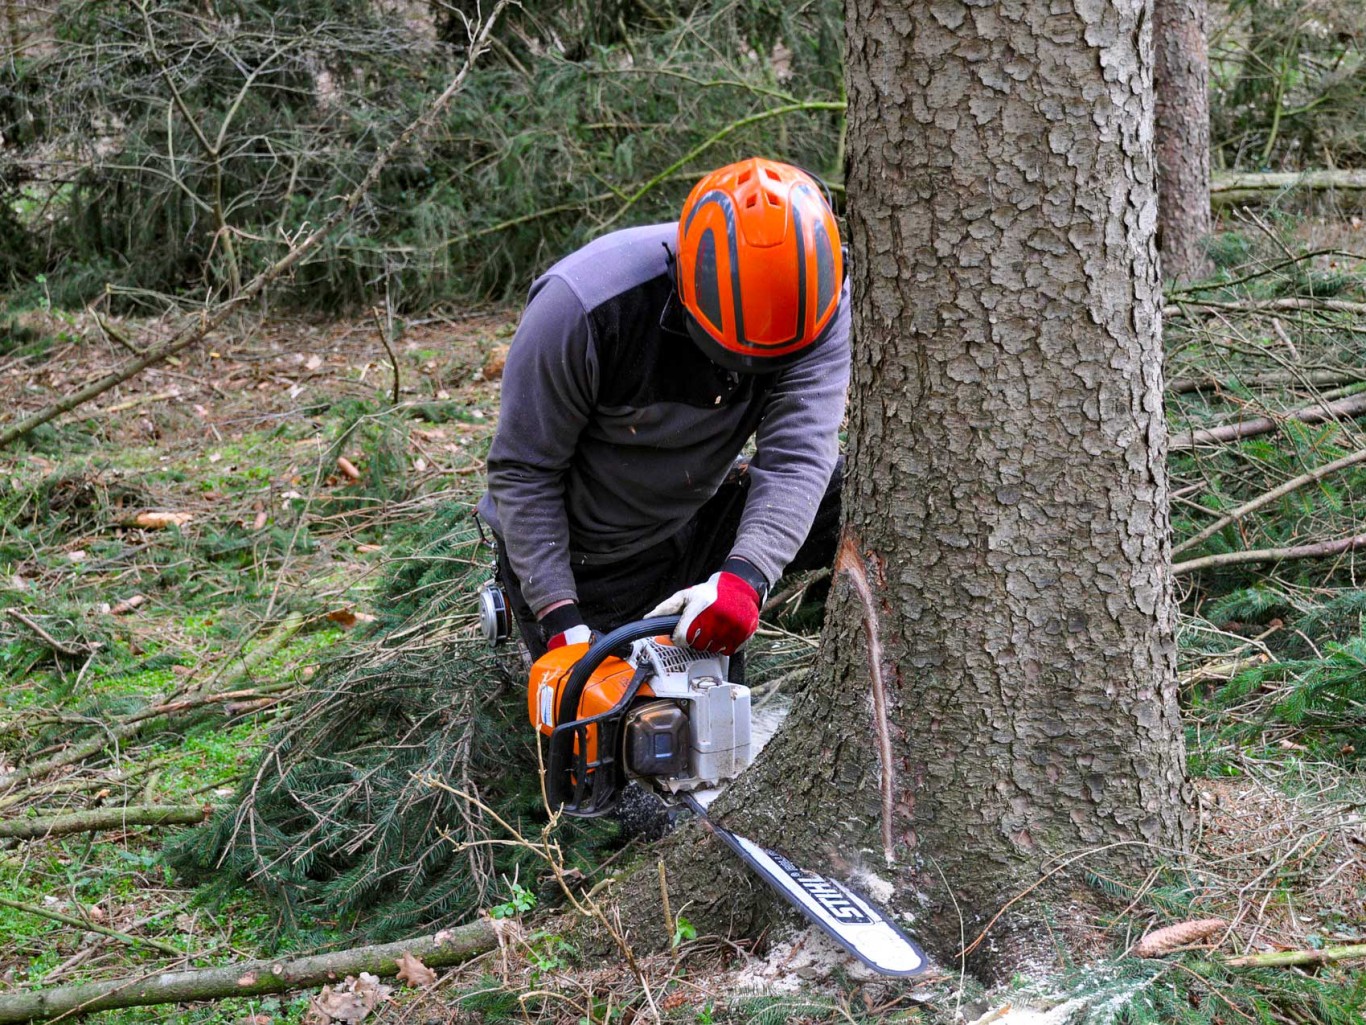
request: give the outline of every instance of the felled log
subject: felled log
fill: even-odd
[[[1354,170],[1326,170],[1297,173],[1217,173],[1212,176],[1210,199],[1213,209],[1239,204],[1268,202],[1284,192],[1301,190],[1313,193],[1332,191],[1345,193],[1359,200],[1366,200],[1366,171]]]
[[[213,809],[207,805],[142,805],[125,807],[103,807],[64,815],[47,817],[15,818],[0,821],[0,838],[29,839],[138,826],[196,824],[203,821]]]
[[[491,921],[483,920],[426,937],[291,959],[255,961],[220,967],[176,972],[157,972],[126,979],[79,984],[25,993],[0,996],[0,1025],[81,1015],[110,1009],[269,994],[309,988],[364,972],[380,976],[395,976],[402,956],[409,953],[431,968],[458,964],[497,946],[497,937]]]

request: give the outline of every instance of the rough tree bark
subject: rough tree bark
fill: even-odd
[[[1014,0],[986,5],[943,0],[848,0],[849,194],[856,332],[844,535],[816,672],[782,731],[716,809],[718,817],[756,837],[884,891],[867,873],[893,884],[892,907],[915,913],[917,934],[941,957],[952,959],[966,939],[1060,858],[1091,850],[1076,866],[1132,877],[1184,842],[1190,817],[1177,698],[1159,320],[1150,31],[1143,0],[1098,0],[1061,6]],[[1046,936],[1040,943],[1001,943],[976,967],[993,976],[1055,946]],[[994,927],[1027,935],[1039,912],[1025,900]],[[675,881],[700,918],[699,880],[683,870]],[[743,921],[742,901],[727,900],[716,909]]]
[[[1172,280],[1186,280],[1203,276],[1209,267],[1202,243],[1211,230],[1210,183],[1210,133],[1205,0],[1154,0],[1153,25],[1155,60],[1156,136],[1159,191],[1159,237],[1163,275]]]

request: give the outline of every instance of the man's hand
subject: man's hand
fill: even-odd
[[[652,610],[649,616],[679,613],[681,617],[673,635],[673,642],[707,652],[732,655],[754,634],[759,624],[760,596],[758,590],[741,576],[723,569],[709,577],[707,581],[679,591]]]
[[[570,644],[591,643],[592,633],[589,627],[585,625],[577,605],[571,601],[554,607],[541,615],[538,621],[546,641],[548,651]]]

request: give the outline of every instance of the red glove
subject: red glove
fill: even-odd
[[[656,607],[648,616],[681,613],[681,619],[673,634],[673,642],[707,652],[732,655],[754,634],[759,624],[760,596],[757,588],[735,573],[723,570],[713,574],[706,582],[679,591]]]
[[[593,633],[584,622],[576,604],[571,603],[558,607],[543,615],[538,622],[546,639],[547,651],[571,644],[591,643]]]

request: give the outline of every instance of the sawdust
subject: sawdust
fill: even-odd
[[[851,880],[855,888],[861,891],[875,903],[885,906],[890,903],[895,893],[895,885],[890,881],[884,879],[869,869],[861,865],[855,867],[851,873]]]
[[[846,979],[858,981],[876,981],[884,978],[853,957],[813,925],[771,945],[766,957],[752,961],[736,974],[732,984],[735,990],[772,995],[792,995],[803,989],[821,990],[821,983],[832,982],[837,969]]]

